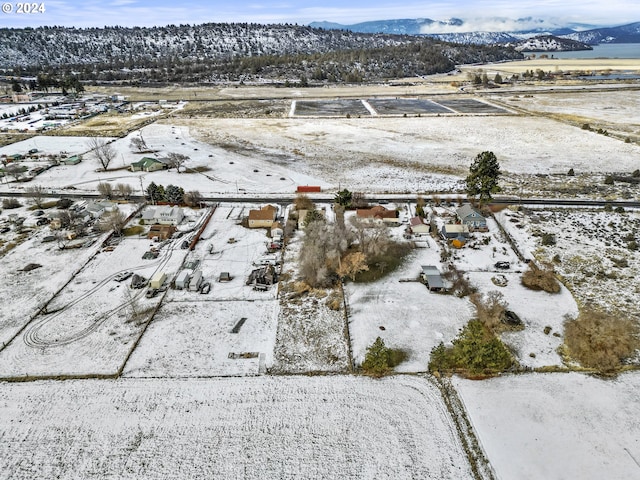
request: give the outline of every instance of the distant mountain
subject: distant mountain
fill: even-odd
[[[593,45],[603,43],[640,43],[640,22],[633,23],[621,26],[608,28],[600,28],[563,35],[563,37]]]
[[[500,19],[487,19],[480,23],[469,22],[455,18],[444,21],[437,21],[427,18],[372,21],[349,25],[326,22],[315,22],[310,25],[320,28],[345,30],[355,32],[378,33],[389,33],[430,36],[445,41],[466,44],[510,44],[542,35],[559,37],[592,45],[600,43],[640,43],[640,22],[622,26],[604,28],[582,23],[553,24],[541,19],[527,17],[514,20]],[[551,43],[547,42],[542,45],[552,49],[558,47],[568,49],[573,48],[570,43]],[[577,43],[576,49],[585,49]]]
[[[418,35],[424,33],[425,28],[434,26],[443,27],[457,27],[463,25],[464,21],[454,18],[444,21],[436,21],[426,18],[420,18],[418,19],[399,19],[393,20],[371,21],[349,25],[327,22],[313,22],[309,25],[314,28],[318,28],[340,30],[344,30],[361,33],[377,33]]]
[[[507,44],[513,47],[518,51],[523,52],[540,52],[538,51],[549,52],[589,50],[594,49],[590,45],[570,39],[557,37],[552,35],[543,35],[521,40],[513,44]]]

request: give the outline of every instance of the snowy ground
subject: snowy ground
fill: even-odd
[[[479,438],[498,477],[502,479],[600,479],[605,478],[625,479],[638,478],[640,473],[640,421],[637,414],[640,408],[640,372],[631,372],[609,381],[576,373],[566,374],[536,374],[509,376],[482,381],[454,379],[454,383],[461,396]]]
[[[388,347],[405,350],[408,358],[395,369],[400,372],[419,372],[427,370],[431,349],[441,342],[448,344],[457,336],[458,332],[473,316],[473,308],[468,299],[461,299],[454,296],[430,292],[425,285],[417,281],[422,265],[434,265],[443,271],[440,259],[440,250],[433,238],[424,238],[429,247],[414,250],[406,259],[403,265],[396,271],[382,279],[371,283],[347,283],[345,288],[351,310],[350,321],[350,329],[355,363],[361,364],[364,359],[367,349],[379,335]]]
[[[135,479],[146,478],[305,479],[330,478],[353,479],[471,479],[472,474],[448,413],[436,387],[424,377],[397,377],[377,381],[366,378],[331,376],[327,377],[268,377],[237,379],[122,379],[115,381],[92,381],[44,382],[4,385],[0,392],[0,429],[3,433],[0,449],[0,478],[12,480],[39,478],[106,478]]]
[[[521,212],[506,210],[500,213],[501,222],[524,249],[553,264],[555,269],[575,296],[579,304],[584,306],[593,305],[608,311],[615,310],[636,317],[640,314],[637,307],[636,297],[640,287],[636,281],[640,272],[640,264],[636,251],[628,249],[631,241],[637,241],[637,227],[640,216],[637,211],[617,212],[606,212],[601,209],[531,209]],[[555,235],[555,245],[543,246],[541,240],[542,233]]]
[[[259,206],[226,204],[217,208],[195,249],[186,256],[186,261],[199,260],[204,280],[212,285],[209,295],[185,290],[169,290],[160,309],[127,364],[124,374],[128,376],[209,376],[256,375],[264,372],[272,363],[275,338],[277,314],[276,287],[267,292],[256,292],[244,283],[253,267],[252,262],[265,253],[266,234],[264,229],[249,230],[237,224],[251,209]],[[217,282],[220,272],[229,272],[233,278],[230,282]],[[229,358],[229,354],[256,353],[254,358]],[[230,331],[243,318],[247,319],[237,334]],[[231,237],[235,243],[227,243]]]

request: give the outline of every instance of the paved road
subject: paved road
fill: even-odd
[[[492,204],[509,205],[546,205],[551,206],[602,207],[609,205],[613,207],[620,206],[630,208],[640,208],[640,201],[634,200],[571,199],[550,199],[519,197],[499,197],[493,199]],[[263,194],[229,195],[210,196],[201,198],[204,202],[219,203],[261,203],[268,202],[280,204],[287,204],[292,202],[297,194]],[[415,202],[418,194],[405,195],[367,194],[366,199],[380,203],[398,203]],[[100,199],[102,195],[84,192],[64,191],[55,191],[51,196],[57,198],[82,199]],[[311,200],[317,203],[333,203],[334,194],[307,194]],[[0,191],[0,197],[32,197],[29,193],[12,191]],[[446,195],[438,194],[439,201],[457,202],[459,195]],[[143,200],[142,195],[133,195],[129,198],[136,203]],[[421,195],[424,200],[428,202],[432,200],[430,196]]]

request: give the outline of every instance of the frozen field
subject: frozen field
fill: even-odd
[[[415,377],[397,377],[377,381],[365,378],[332,376],[328,377],[269,377],[237,379],[123,379],[115,381],[80,381],[7,384],[0,390],[2,440],[0,444],[0,478],[13,480],[38,478],[85,479],[197,478],[252,479],[311,479],[326,478],[355,479],[370,478],[396,480],[412,479],[457,480],[473,478],[466,458],[437,388],[426,379]]]
[[[528,480],[593,479],[634,479],[640,477],[640,420],[637,413],[640,409],[640,372],[625,373],[614,380],[604,380],[575,373],[567,374],[538,374],[502,377],[484,381],[454,380],[482,444],[499,478]]]

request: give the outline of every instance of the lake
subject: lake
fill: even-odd
[[[542,54],[547,54],[550,58],[553,54],[553,58],[570,59],[574,58],[578,59],[593,58],[617,58],[621,59],[628,58],[640,58],[640,44],[603,44],[599,45],[594,45],[593,50],[562,52],[531,52],[537,55]]]

